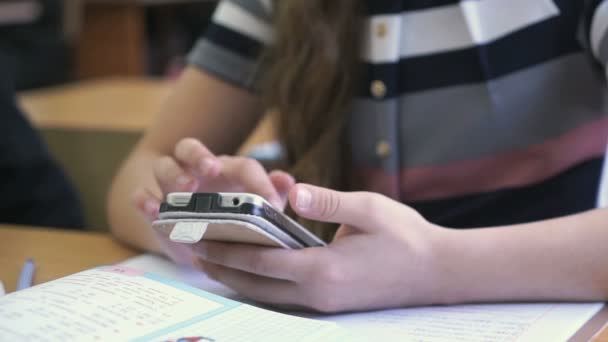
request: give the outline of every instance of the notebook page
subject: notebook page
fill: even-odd
[[[185,336],[210,336],[214,341],[231,342],[254,341],[296,341],[300,342],[311,341],[345,341],[354,342],[359,340],[352,337],[346,330],[338,329],[334,326],[320,325],[318,321],[285,315],[263,310],[244,304],[239,310],[232,310],[219,316],[158,337],[161,340],[166,341]],[[272,324],[260,324],[260,322],[272,322]]]
[[[526,341],[566,341],[573,335],[596,313],[602,308],[603,303],[549,303],[547,304],[504,304],[470,305],[400,309],[322,317],[317,318],[338,323],[355,335],[391,341],[397,340],[418,341]]]
[[[368,340],[379,336],[387,340],[403,340],[440,341],[565,341],[580,329],[602,307],[602,303],[590,303],[574,304],[566,303],[556,304],[497,304],[397,309],[363,313],[328,316],[321,316],[305,313],[295,313],[303,316],[335,322],[345,327],[355,335]],[[159,256],[147,254],[128,259],[124,264],[151,272],[160,273],[214,293],[233,298],[237,296],[233,291],[210,279],[200,272],[186,268],[182,268]]]
[[[272,332],[275,325],[275,316],[280,316],[284,326],[294,325],[301,326],[302,334],[308,333],[317,337],[320,331],[327,335],[322,340],[341,330],[333,323],[316,321],[272,313],[227,299],[157,276],[122,267],[104,267],[79,273],[5,296],[0,299],[0,341],[99,341],[162,340],[161,336],[193,326],[203,324],[204,331],[194,330],[197,336],[204,335],[216,340],[209,332],[231,336],[232,332],[225,329],[227,313],[236,325],[256,317],[257,327],[270,327],[263,331],[264,335],[257,335],[253,329],[248,336],[248,341],[260,341],[280,337]]]
[[[237,293],[222,284],[211,279],[201,272],[186,266],[179,266],[165,258],[154,254],[142,254],[123,261],[120,265],[141,270],[147,272],[157,274],[162,276],[180,281],[187,284],[221,296],[241,301]]]

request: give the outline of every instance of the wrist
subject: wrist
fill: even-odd
[[[415,239],[418,243],[412,245],[412,231],[404,231],[404,240],[406,244],[403,248],[409,252],[405,262],[415,264],[414,268],[406,267],[411,271],[402,273],[403,287],[406,291],[402,291],[404,306],[444,305],[455,301],[453,285],[451,274],[458,271],[460,267],[458,258],[452,251],[458,240],[457,231],[426,222],[419,239]]]
[[[439,305],[445,305],[461,303],[465,301],[467,289],[461,280],[475,277],[468,272],[475,267],[471,265],[463,265],[463,251],[462,249],[465,245],[462,240],[463,236],[462,231],[438,226],[434,225],[429,241],[428,264],[429,268],[428,285],[429,293],[427,293],[428,299],[428,304]]]
[[[497,230],[493,228],[473,229],[455,229],[443,228],[442,234],[437,234],[437,240],[434,245],[435,251],[433,269],[434,278],[437,283],[434,304],[447,305],[475,302],[496,301],[505,296],[510,286],[504,286],[513,281],[513,261],[504,255],[508,243],[504,237],[500,239],[496,237]],[[502,230],[506,228],[496,228]]]

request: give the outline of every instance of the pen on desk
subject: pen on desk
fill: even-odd
[[[27,259],[24,263],[18,281],[16,290],[18,291],[32,286],[35,268],[35,262],[31,259]]]

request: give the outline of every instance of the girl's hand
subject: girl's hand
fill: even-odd
[[[199,141],[192,138],[185,138],[178,142],[172,155],[163,156],[157,159],[154,165],[153,172],[162,193],[146,188],[138,189],[134,195],[134,202],[139,211],[150,221],[155,220],[158,216],[160,204],[169,192],[248,192],[257,194],[263,197],[276,207],[282,210],[286,206],[288,190],[295,184],[293,177],[282,171],[275,171],[268,173],[258,161],[249,158],[232,156],[216,156]],[[173,259],[181,263],[188,263],[192,260],[189,251],[183,246],[168,241],[167,237],[158,236],[164,251]]]
[[[444,229],[431,224],[409,207],[378,194],[361,192],[357,193],[338,192],[308,185],[298,184],[289,193],[289,203],[299,215],[310,219],[341,224],[334,241],[327,247],[310,248],[293,250],[211,242],[202,242],[192,247],[197,259],[195,263],[211,276],[242,294],[258,301],[276,305],[303,307],[325,312],[371,309],[436,303],[439,290],[438,265],[435,255],[436,247]]]

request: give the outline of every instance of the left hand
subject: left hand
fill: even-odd
[[[292,250],[215,242],[202,242],[193,247],[197,265],[210,276],[253,300],[275,305],[302,307],[324,312],[331,312],[372,309],[436,303],[441,283],[438,278],[438,263],[436,256],[438,241],[445,229],[431,224],[411,208],[378,194],[362,192],[339,192],[309,185],[299,184],[292,188],[289,194],[289,202],[298,215],[315,220],[342,224],[333,240],[328,246]]]

